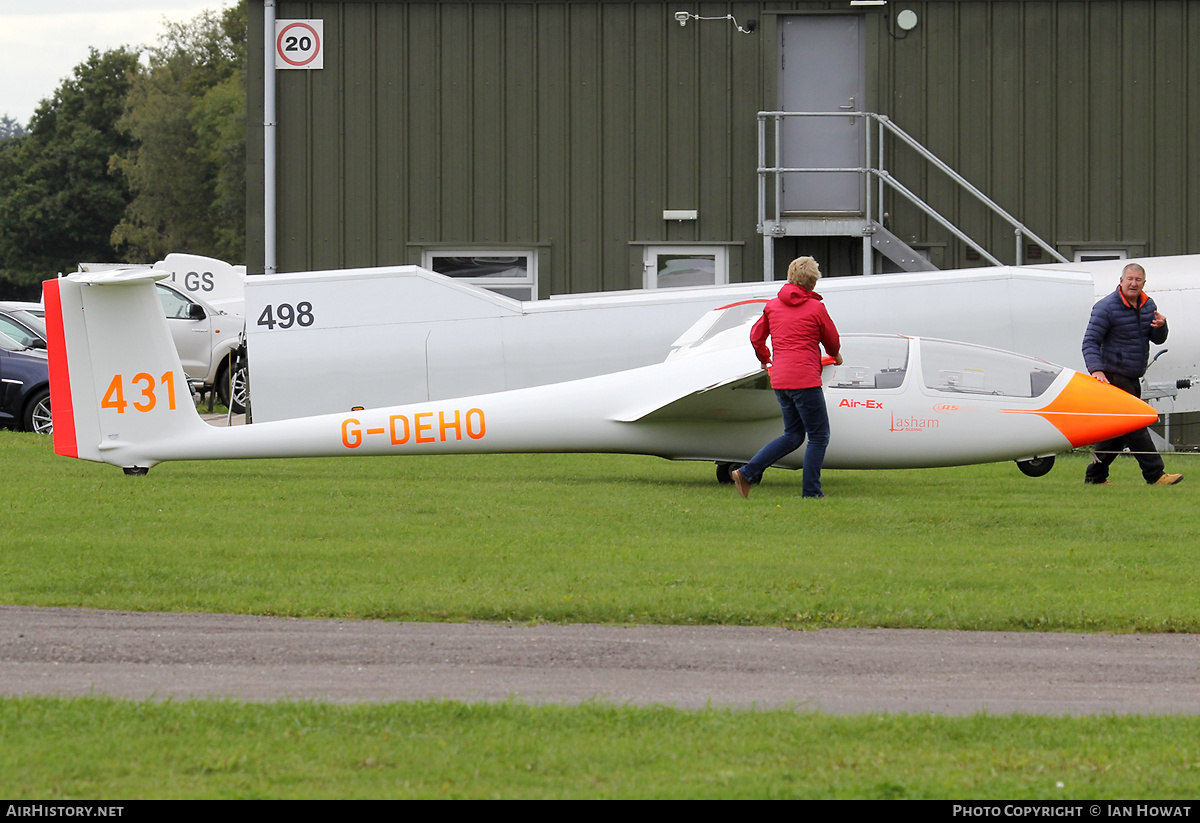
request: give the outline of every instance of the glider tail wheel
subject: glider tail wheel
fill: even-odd
[[[1040,477],[1045,475],[1052,469],[1055,459],[1054,455],[1050,455],[1021,461],[1016,461],[1017,465],[1021,472],[1030,477]]]

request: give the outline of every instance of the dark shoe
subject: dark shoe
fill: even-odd
[[[736,489],[743,498],[748,498],[750,491],[751,484],[743,476],[739,470],[732,470],[731,475]]]
[[[1180,474],[1167,474],[1165,473],[1157,479],[1153,485],[1175,485],[1182,481],[1184,475]]]

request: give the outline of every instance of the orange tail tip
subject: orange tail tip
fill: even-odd
[[[1055,426],[1068,440],[1075,447],[1093,444],[1129,433],[1153,424],[1158,418],[1158,412],[1147,403],[1109,384],[1103,383],[1089,376],[1076,373],[1060,393],[1046,407],[1027,413],[1038,414]]]

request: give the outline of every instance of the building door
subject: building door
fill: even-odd
[[[814,112],[863,111],[865,90],[865,18],[861,15],[800,15],[780,17],[779,71],[778,82],[781,111]],[[810,118],[784,118],[780,165],[796,168],[859,168],[864,164],[865,118],[814,117]],[[825,213],[861,213],[864,209],[864,184],[862,175],[855,173],[813,173],[784,174],[783,211],[788,212]]]

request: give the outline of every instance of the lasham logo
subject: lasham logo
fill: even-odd
[[[940,427],[940,421],[936,419],[927,419],[912,417],[897,417],[893,414],[891,417],[891,424],[890,431],[897,432],[902,431],[907,432],[934,429]]]
[[[883,405],[880,401],[870,400],[862,401],[858,400],[842,399],[839,404],[839,407],[852,408],[859,408],[882,409]]]

